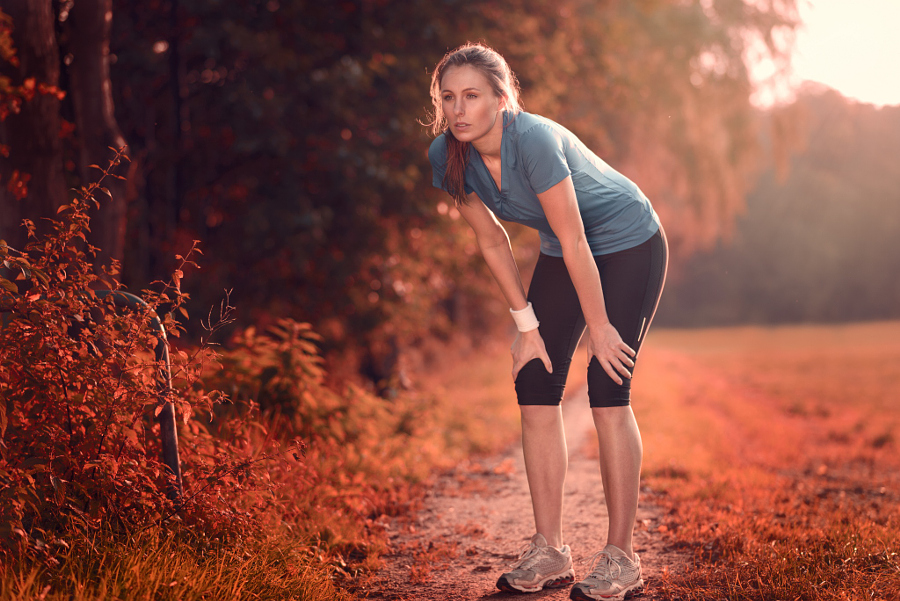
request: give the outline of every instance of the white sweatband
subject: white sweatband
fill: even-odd
[[[534,312],[532,303],[529,301],[527,307],[518,311],[510,309],[511,314],[516,323],[517,327],[520,332],[525,332],[533,330],[539,327],[539,323]]]

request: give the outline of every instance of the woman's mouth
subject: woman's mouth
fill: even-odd
[[[468,128],[471,124],[458,122],[453,126],[457,129],[463,129]]]

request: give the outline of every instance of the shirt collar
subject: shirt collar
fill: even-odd
[[[517,158],[516,154],[513,150],[512,140],[510,135],[516,126],[514,122],[516,117],[511,111],[503,110],[503,134],[501,143],[502,153],[502,161],[511,169],[515,168]]]

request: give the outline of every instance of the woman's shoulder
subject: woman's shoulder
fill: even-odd
[[[550,136],[557,137],[567,137],[573,135],[567,129],[551,119],[535,114],[522,111],[515,116],[510,122],[510,126],[518,137],[523,138],[538,138]]]
[[[527,148],[558,147],[564,146],[571,135],[566,129],[555,122],[542,116],[530,113],[521,112],[510,122],[514,129],[515,138],[520,146]]]

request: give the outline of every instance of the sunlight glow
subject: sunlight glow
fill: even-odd
[[[837,90],[845,96],[876,105],[900,105],[900,79],[896,76],[900,63],[900,38],[897,34],[897,25],[900,21],[900,0],[800,0],[800,16],[803,24],[798,32],[792,63],[793,73],[789,85],[776,90],[764,85],[754,97],[754,103],[763,106],[790,99],[796,89],[805,81],[819,82]],[[762,60],[754,70],[755,79],[762,82],[772,75],[774,67]]]

